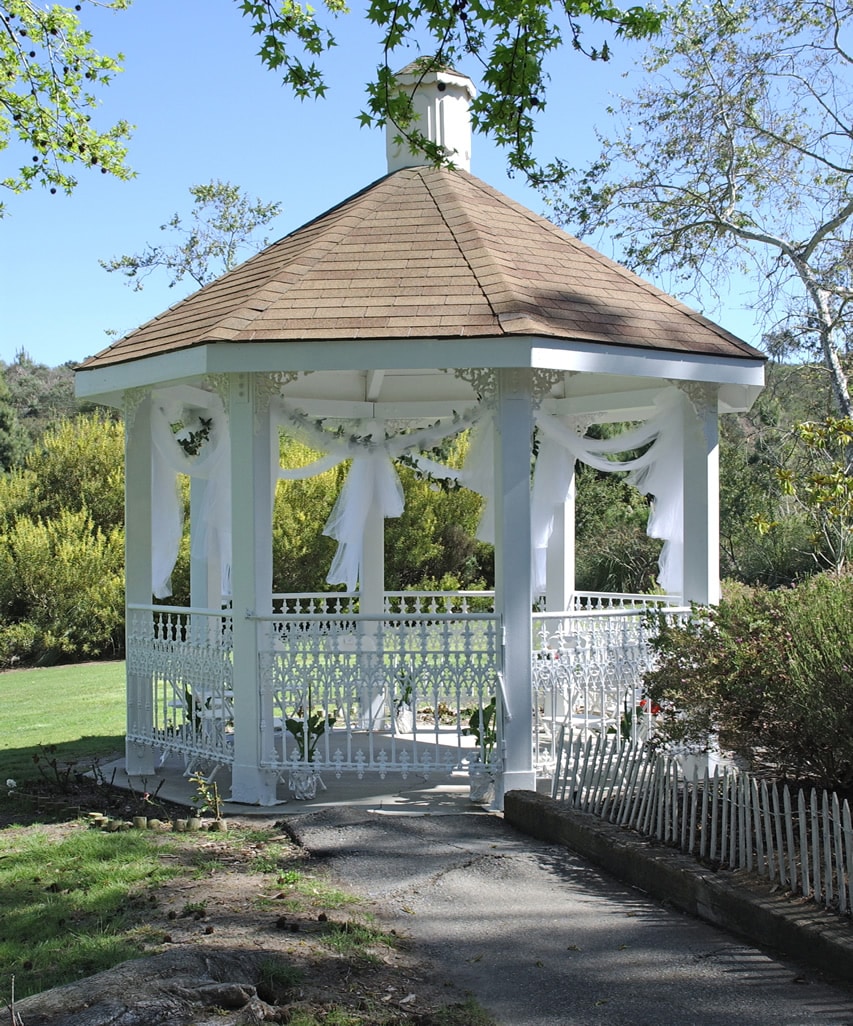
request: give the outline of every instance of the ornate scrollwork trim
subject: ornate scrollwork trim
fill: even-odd
[[[150,386],[127,388],[123,393],[123,407],[125,426],[125,431],[129,434],[133,427],[137,411],[141,405],[152,393],[152,389]]]
[[[699,417],[703,416],[708,413],[716,413],[718,409],[718,387],[713,384],[698,382],[673,381],[669,383],[676,386],[688,399]]]
[[[493,403],[497,390],[497,379],[495,370],[491,368],[455,368],[449,371],[457,379],[467,382],[472,388],[480,401],[489,404]],[[445,368],[444,373],[449,372]]]

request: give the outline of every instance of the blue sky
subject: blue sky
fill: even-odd
[[[8,214],[0,223],[0,359],[9,362],[22,347],[37,361],[51,365],[82,359],[108,345],[107,329],[125,333],[190,293],[190,286],[168,289],[166,280],[152,275],[141,293],[127,287],[122,276],[105,272],[97,261],[132,252],[165,238],[157,229],[173,212],[189,212],[189,186],[219,178],[236,183],[253,196],[283,202],[283,213],[269,228],[270,239],[279,238],[385,174],[384,134],[357,126],[365,85],[380,57],[379,33],[356,13],[341,18],[335,32],[340,44],[325,60],[330,88],[327,100],[299,103],[256,58],[257,42],[233,0],[139,0],[122,13],[86,12],[99,50],[125,54],[125,70],[104,93],[99,119],[104,126],[122,117],[136,125],[128,159],[138,176],[129,183],[81,170],[80,185],[71,196],[51,195],[41,189],[6,198]],[[541,158],[561,156],[580,168],[597,154],[594,126],[606,122],[605,109],[613,94],[631,88],[623,77],[641,47],[616,41],[614,61],[594,64],[567,48],[553,69],[549,106],[538,140]],[[518,179],[507,178],[502,152],[483,136],[474,136],[472,173],[534,210],[543,213],[543,202]],[[735,306],[707,312],[720,323],[756,344],[751,317]],[[2,163],[21,160],[21,151],[12,146],[2,153]],[[400,51],[400,67],[418,55],[415,51]],[[476,68],[459,68],[476,80]]]

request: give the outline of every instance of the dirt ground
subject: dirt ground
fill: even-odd
[[[369,936],[344,953],[328,944],[330,934],[358,935],[363,924],[381,934],[382,922],[364,902],[350,904],[328,899],[329,889],[318,885],[316,897],[301,888],[297,896],[287,882],[297,873],[322,880],[322,868],[288,839],[284,822],[228,819],[228,835],[212,832],[195,837],[185,853],[163,856],[204,861],[205,873],[184,875],[146,895],[145,920],[151,940],[151,954],[80,981],[17,1001],[15,1011],[25,1026],[213,1026],[266,1022],[333,1023],[337,1026],[389,1026],[396,1023],[417,1026],[487,1026],[490,1020],[453,991],[434,968],[424,963],[408,940],[389,931],[383,939]],[[32,821],[60,837],[64,831],[81,828],[79,817],[98,811],[120,820],[139,814],[139,796],[83,781],[68,795],[44,794],[32,811]],[[268,827],[283,848],[279,873],[253,870],[264,843],[256,837],[259,826]],[[157,817],[187,816],[186,808],[158,804]],[[13,845],[16,828],[0,821],[5,843]],[[239,840],[241,826],[252,828],[251,839]],[[42,826],[50,814],[57,821]]]

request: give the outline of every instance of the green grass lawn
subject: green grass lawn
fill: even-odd
[[[104,756],[123,748],[125,727],[125,662],[100,662],[8,671],[0,674],[0,707],[3,711],[0,735],[0,786],[9,778],[21,782],[34,776],[33,756],[49,745],[57,745],[57,758],[84,761]]]
[[[217,833],[215,857],[207,833],[162,833],[157,830],[102,832],[76,815],[71,802],[46,812],[26,794],[28,781],[43,785],[33,756],[59,763],[70,760],[83,770],[123,747],[125,718],[125,665],[116,661],[13,671],[0,674],[4,729],[0,738],[0,808],[6,813],[37,809],[39,821],[0,828],[0,1009],[8,1006],[13,990],[17,998],[84,977],[133,957],[166,950],[173,923],[189,915],[192,905],[177,906],[184,884],[164,903],[165,890],[176,876],[186,884],[251,871],[265,876],[251,910],[245,910],[239,883],[234,900],[244,916],[269,916],[272,924],[283,914],[314,926],[327,911],[347,909],[345,924],[330,921],[298,966],[292,956],[276,955],[263,970],[288,1002],[299,979],[323,981],[327,964],[338,974],[343,961],[346,981],[370,969],[364,980],[368,1001],[347,981],[341,1004],[329,1007],[325,996],[288,1020],[296,1026],[389,1026],[417,1021],[422,1026],[493,1026],[493,1020],[473,1002],[436,1008],[433,1015],[403,1012],[383,1004],[399,982],[388,955],[396,940],[378,931],[356,899],[325,884],[321,876],[307,871],[306,857],[273,826]],[[233,912],[228,904],[218,929],[225,929]],[[9,792],[3,785],[12,777],[22,790]],[[375,962],[367,957],[375,948],[383,953]]]

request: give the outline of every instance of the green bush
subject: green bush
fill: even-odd
[[[0,478],[0,667],[26,662],[46,663],[118,656],[123,650],[124,598],[124,523],[123,426],[97,413],[59,422],[44,433],[38,446],[27,455],[25,465]]]
[[[580,464],[577,469],[576,526],[576,585],[581,590],[634,593],[644,593],[656,588],[661,542],[648,537],[646,532],[649,513],[649,500],[629,484],[622,473],[604,473]]]
[[[644,527],[624,521],[604,528],[593,544],[593,539],[589,538],[577,550],[576,577],[577,588],[584,591],[597,591],[619,593],[645,593],[653,591],[657,586],[661,542],[648,536]]]
[[[662,707],[659,732],[661,741],[702,745],[716,733],[722,747],[784,775],[813,780],[821,785],[843,789],[853,786],[853,577],[817,576],[797,586],[776,591],[738,586],[729,590],[716,610],[700,610],[684,625],[663,625],[657,638],[658,668],[645,677],[650,698]]]
[[[2,539],[3,549],[0,559],[0,603],[6,622],[0,633],[0,665],[7,667],[23,660],[46,663],[118,656],[122,652],[124,616],[123,531],[119,526],[106,533],[94,527],[88,513],[65,510],[49,521],[20,518]]]
[[[105,531],[124,524],[124,426],[98,412],[58,422],[43,435],[40,445],[29,453],[24,464],[36,483],[31,498],[31,507],[24,510],[29,516],[47,519],[57,516],[64,510],[88,511],[94,523]]]

